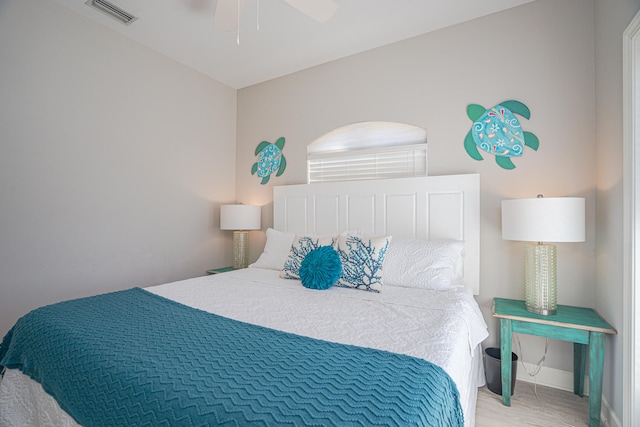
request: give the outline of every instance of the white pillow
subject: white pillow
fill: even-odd
[[[463,241],[431,241],[408,239],[410,240],[394,239],[389,248],[384,266],[385,276],[385,285],[426,289],[434,290],[451,289],[460,284],[461,275],[460,271],[461,259],[465,245]]]
[[[256,262],[248,266],[250,267],[277,270],[282,270],[284,264],[290,251],[295,234],[283,232],[270,228],[266,229],[266,242],[264,250]]]

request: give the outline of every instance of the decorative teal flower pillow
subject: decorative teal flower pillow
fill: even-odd
[[[391,236],[368,237],[348,235],[349,236],[339,236],[337,245],[337,249],[342,265],[342,273],[340,278],[335,286],[366,290],[374,292],[381,292],[383,283],[383,263],[391,240]]]
[[[339,256],[332,246],[322,246],[309,252],[305,257],[300,266],[299,273],[302,283],[306,288],[322,290],[327,289],[334,285],[340,277],[342,270],[342,264]]]
[[[294,238],[288,257],[280,274],[281,277],[289,279],[300,279],[299,270],[304,259],[309,252],[322,246],[334,246],[336,241],[336,236],[319,236],[297,235]]]

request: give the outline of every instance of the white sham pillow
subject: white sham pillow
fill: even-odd
[[[295,234],[283,232],[270,228],[266,229],[266,242],[264,250],[256,262],[248,266],[251,268],[259,268],[277,270],[282,270],[284,264],[288,257]]]
[[[461,241],[445,240],[430,241],[411,239],[394,239],[389,248],[385,261],[384,269],[385,273],[385,285],[435,290],[441,290],[454,288],[460,284],[462,259],[465,243]]]

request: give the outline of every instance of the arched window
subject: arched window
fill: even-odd
[[[426,129],[404,123],[371,121],[352,124],[336,129],[320,137],[307,146],[308,183],[337,181],[427,176],[427,152]]]

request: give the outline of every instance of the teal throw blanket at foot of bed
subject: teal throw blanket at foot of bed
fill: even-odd
[[[421,359],[376,350],[321,341],[233,320],[188,307],[138,288],[59,303],[35,310],[19,320],[0,345],[0,363],[9,368],[16,368],[40,383],[77,422],[85,426],[264,426],[342,426],[346,425],[387,426],[463,426],[463,418],[456,386],[442,369]]]

